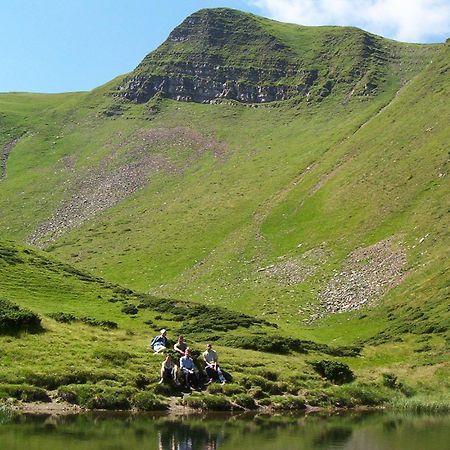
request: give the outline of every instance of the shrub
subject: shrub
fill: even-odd
[[[57,312],[53,313],[49,313],[48,316],[53,319],[59,322],[64,323],[70,323],[75,321],[78,320],[74,315],[70,313],[60,312]]]
[[[88,317],[81,317],[79,320],[84,323],[91,326],[97,326],[105,328],[113,329],[117,329],[119,325],[115,322],[107,320],[99,320]]]
[[[93,318],[87,317],[82,317],[78,318],[74,315],[70,313],[60,312],[56,312],[54,313],[49,313],[48,316],[53,319],[59,322],[64,323],[70,323],[74,322],[79,321],[91,326],[97,326],[110,329],[117,329],[118,327],[117,323],[112,321],[106,320],[98,320]]]
[[[42,330],[41,324],[41,320],[38,315],[31,311],[22,308],[6,299],[0,299],[0,334],[5,333],[5,334],[16,333],[23,331],[36,332]]]
[[[12,248],[9,246],[5,246],[2,244],[0,244],[0,261],[2,261],[8,264],[13,265],[19,264],[24,262],[24,261],[19,255],[19,251],[14,248]]]
[[[162,411],[168,409],[168,404],[166,400],[158,396],[151,392],[147,391],[142,391],[144,392],[139,392],[133,396],[132,403],[134,407],[140,410],[145,411]]]
[[[129,315],[135,315],[138,313],[138,309],[136,305],[129,303],[125,303],[121,309],[122,312]]]
[[[214,306],[209,306],[167,299],[163,299],[144,294],[141,294],[139,308],[148,308],[160,313],[166,313],[171,315],[171,320],[183,322],[183,333],[188,334],[201,333],[219,331],[224,332],[236,329],[240,327],[244,328],[248,328],[253,325],[259,325],[263,324],[271,326],[269,322],[249,316],[248,315],[227,310],[227,309]]]
[[[332,382],[336,384],[341,384],[351,382],[355,378],[353,373],[347,364],[341,362],[328,360],[321,360],[317,361],[310,362],[310,364],[314,370],[322,376]]]
[[[135,377],[134,381],[134,385],[139,389],[143,389],[148,386],[151,382],[151,380],[147,377],[141,374],[139,374]]]
[[[415,393],[413,389],[410,387],[404,384],[405,383],[398,382],[397,376],[391,373],[383,373],[383,385],[391,389],[397,390],[404,394],[407,397],[412,397]]]

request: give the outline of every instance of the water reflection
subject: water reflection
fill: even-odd
[[[322,415],[230,415],[224,414],[189,416],[112,414],[89,414],[69,417],[33,416],[19,416],[0,420],[0,450],[57,450],[119,450],[123,449],[168,450],[357,450],[365,449],[390,450],[441,450],[448,447],[450,439],[450,416],[420,416],[386,413]]]
[[[157,433],[158,437],[158,450],[217,450],[224,438],[224,434],[222,430],[215,432],[209,431],[207,427],[192,427],[188,424],[177,422],[166,422],[161,424]]]

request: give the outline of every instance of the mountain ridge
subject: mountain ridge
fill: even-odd
[[[363,96],[372,94],[382,86],[387,64],[398,59],[397,64],[402,64],[404,50],[412,46],[391,41],[355,28],[293,26],[288,33],[279,33],[280,23],[230,9],[205,9],[191,15],[170,33],[166,41],[153,52],[146,56],[134,71],[127,75],[116,91],[116,95],[139,103],[147,101],[157,94],[172,99],[204,103],[230,99],[246,103],[265,103],[299,97],[319,102],[334,90],[344,90],[343,95]],[[308,55],[312,52],[314,56],[312,61]],[[303,36],[299,42],[297,35]]]

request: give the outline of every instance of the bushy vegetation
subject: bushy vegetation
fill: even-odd
[[[150,296],[140,295],[141,301],[139,305],[140,309],[150,308],[155,311],[168,314],[167,317],[174,321],[183,322],[182,330],[184,334],[192,334],[210,332],[223,332],[237,329],[238,328],[248,328],[254,325],[273,325],[266,321],[244,314],[228,310],[224,308],[208,306],[204,305],[158,298]]]
[[[91,326],[96,326],[109,329],[114,329],[118,328],[118,324],[116,322],[108,320],[99,320],[89,317],[77,317],[71,313],[59,312],[49,313],[48,316],[58,322],[64,323],[81,322]]]
[[[24,331],[32,332],[41,331],[41,320],[38,315],[31,311],[22,308],[10,301],[5,299],[0,299],[0,334],[5,333],[18,333]]]
[[[330,360],[320,360],[309,362],[315,371],[328,380],[336,384],[341,384],[348,383],[354,380],[355,376],[348,365],[342,362]]]
[[[320,352],[334,356],[358,356],[361,351],[361,346],[353,346],[331,347],[325,344],[322,344],[307,340],[297,339],[285,336],[275,335],[270,335],[260,333],[252,335],[245,335],[237,336],[227,335],[220,337],[216,337],[224,344],[237,348],[241,348],[279,354],[287,354],[291,352],[306,353],[311,351]]]

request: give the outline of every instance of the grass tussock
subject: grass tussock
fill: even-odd
[[[431,398],[413,397],[407,398],[401,397],[396,399],[391,403],[391,407],[395,410],[417,413],[445,414],[450,412],[450,398],[435,399]]]

